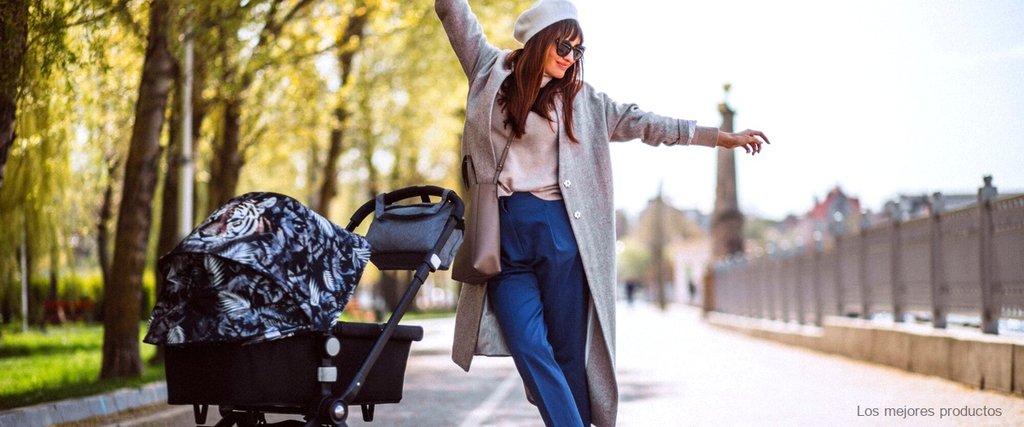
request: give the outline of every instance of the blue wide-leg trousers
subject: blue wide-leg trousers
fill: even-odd
[[[581,259],[565,207],[561,200],[547,201],[528,193],[518,192],[499,199],[501,238],[501,273],[487,284],[488,301],[502,330],[505,340],[518,371],[538,407],[547,426],[590,426],[590,406],[585,370],[585,355],[589,293]]]

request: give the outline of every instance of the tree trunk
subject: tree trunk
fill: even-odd
[[[117,165],[113,159],[108,158],[108,181],[101,204],[97,226],[97,244],[98,260],[101,270],[104,288],[110,287],[111,278],[110,243],[111,238],[109,228],[109,224],[113,214],[113,210],[114,174],[116,173]]]
[[[344,150],[344,124],[336,124],[334,129],[331,130],[330,137],[330,143],[326,159],[323,168],[323,181],[320,188],[319,195],[316,199],[314,210],[325,217],[330,218],[330,205],[338,193],[337,178],[338,171],[337,162]],[[348,116],[342,107],[336,110],[336,117],[339,117],[339,122],[343,123],[341,117]]]
[[[66,322],[66,314],[64,311],[64,307],[60,300],[59,291],[59,250],[56,244],[51,247],[50,259],[49,286],[48,301],[44,305],[44,323],[62,324]]]
[[[234,196],[237,189],[240,174],[244,161],[240,148],[241,128],[241,100],[234,99],[226,102],[224,106],[224,113],[221,143],[215,151],[211,164],[211,175],[208,192],[209,196],[207,209],[211,211],[224,204]]]
[[[380,183],[380,172],[373,163],[373,155],[377,148],[374,137],[367,132],[363,137],[363,146],[361,147],[362,159],[367,170],[366,197],[370,199],[374,198],[379,193]],[[361,107],[364,111],[368,111],[368,106],[362,105]]]
[[[192,122],[192,140],[193,165],[195,165],[195,159],[197,150],[202,132],[202,125],[208,112],[209,100],[203,98],[202,94],[207,76],[207,68],[206,59],[201,52],[197,52],[193,59]],[[197,212],[202,212],[198,193],[193,189],[193,224],[195,224]],[[195,178],[193,175],[193,188],[196,188]]]
[[[380,279],[377,283],[377,293],[383,303],[383,307],[378,307],[385,312],[379,314],[377,320],[381,322],[385,321],[390,313],[395,310],[408,287],[413,277],[413,272],[396,270],[381,271]],[[417,312],[418,308],[415,299],[414,299],[407,308],[407,312]]]
[[[164,161],[165,165],[163,183],[162,199],[156,256],[159,257],[171,251],[180,239],[179,232],[179,210],[180,177],[179,170],[181,163],[182,148],[181,141],[181,91],[176,89],[173,99],[172,111],[169,121],[168,142],[165,151]],[[164,286],[164,276],[158,272],[155,276],[155,292],[158,299],[161,294]],[[160,363],[164,358],[163,345],[159,345],[150,363]],[[180,73],[175,78],[174,88],[181,88]]]
[[[178,235],[180,209],[179,204],[180,180],[179,170],[182,158],[180,127],[181,120],[180,103],[180,92],[176,92],[170,118],[168,123],[169,129],[168,135],[169,139],[165,151],[164,161],[165,165],[163,181],[162,204],[158,236],[157,253],[158,257],[169,252],[175,246],[182,236]],[[163,278],[158,274],[156,278],[156,290],[158,294],[162,290]],[[176,81],[175,87],[180,87]]]
[[[323,180],[315,210],[325,217],[329,217],[329,211],[330,205],[337,193],[337,178],[338,170],[337,163],[345,149],[345,131],[349,114],[346,97],[351,81],[352,71],[352,63],[355,55],[360,48],[365,26],[369,13],[365,8],[362,13],[350,16],[345,30],[338,44],[338,53],[340,80],[340,86],[337,105],[334,111],[335,119],[334,127],[331,131],[329,148],[323,171]]]
[[[58,249],[55,244],[51,249],[50,257],[49,284],[49,290],[47,298],[51,300],[57,300],[59,297],[59,273],[58,269],[59,257]]]
[[[11,299],[11,288],[7,287],[6,289],[0,288],[0,324],[8,325],[13,317],[13,308]],[[4,283],[11,284],[15,282],[13,271],[9,271],[3,276]],[[2,336],[2,329],[0,329],[0,336]]]
[[[117,270],[107,285],[104,300],[104,334],[101,378],[126,377],[139,377],[143,368],[139,351],[139,329],[141,282],[145,265],[160,152],[160,138],[165,119],[168,94],[173,83],[173,61],[168,48],[168,0],[152,0],[150,7],[150,25],[131,141],[125,167],[125,176],[117,227],[113,263]]]
[[[0,51],[0,189],[4,185],[4,171],[10,151],[15,139],[14,124],[16,115],[17,97],[20,81],[21,70],[27,48],[29,1],[1,1],[0,6],[0,46],[4,46]]]

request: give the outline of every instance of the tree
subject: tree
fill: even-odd
[[[101,378],[140,376],[143,369],[139,352],[138,326],[141,283],[147,255],[153,200],[157,182],[160,151],[160,139],[164,123],[168,96],[174,79],[174,63],[168,47],[169,0],[151,0],[146,51],[135,110],[135,120],[125,166],[125,175],[117,227],[113,264],[118,271],[106,285],[104,309],[104,334]]]
[[[110,247],[111,237],[109,228],[109,224],[112,219],[115,202],[114,197],[117,170],[120,169],[120,159],[116,158],[116,154],[109,153],[104,156],[104,163],[106,167],[107,182],[103,191],[103,196],[99,211],[99,215],[96,226],[97,256],[104,285],[105,284],[111,283],[113,274],[112,269],[112,263],[110,259]]]
[[[330,205],[337,193],[338,160],[345,149],[345,133],[351,113],[348,107],[349,103],[348,96],[353,89],[352,78],[353,59],[362,45],[366,24],[371,10],[363,4],[359,4],[349,17],[337,44],[337,56],[340,87],[337,96],[338,100],[334,110],[334,117],[336,121],[331,129],[328,152],[324,162],[321,187],[316,202],[315,210],[325,216],[329,216]]]
[[[664,308],[668,300],[667,288],[674,282],[674,259],[673,252],[679,250],[677,244],[689,241],[704,241],[706,234],[696,220],[658,196],[652,199],[620,240],[622,244],[617,262],[619,279],[624,281],[629,280],[642,280],[647,284],[660,306]]]
[[[74,53],[66,46],[65,33],[71,27],[99,22],[109,16],[111,12],[125,10],[128,0],[87,2],[73,1],[69,4],[63,0],[46,1],[38,0],[0,0],[0,57],[0,189],[4,185],[5,168],[15,141],[15,121],[19,97],[41,79],[46,78],[53,67],[62,67],[74,61]],[[35,73],[29,77],[25,75],[26,66],[34,68]]]
[[[84,263],[88,268],[98,264],[105,285],[111,282],[114,275],[112,257],[115,222],[122,192],[123,165],[129,148],[135,111],[132,99],[137,96],[138,88],[136,81],[122,77],[141,72],[147,40],[145,32],[135,20],[136,16],[145,17],[146,8],[143,3],[134,10],[123,8],[115,10],[113,17],[88,30],[69,35],[84,46],[75,47],[82,51],[81,65],[73,71],[82,90],[76,97],[77,107],[82,113],[76,117],[73,125],[85,130],[87,135],[77,154],[88,159],[74,172],[85,186],[77,211],[87,225],[79,237],[90,237],[96,241],[92,250],[81,250],[85,255],[95,255],[96,264]]]
[[[4,171],[10,151],[15,139],[14,124],[16,115],[17,99],[21,71],[27,47],[28,33],[29,2],[14,0],[0,0],[0,46],[4,46],[0,51],[0,189],[4,185]]]
[[[269,0],[264,8],[251,8],[255,15],[253,21],[262,19],[261,25],[255,33],[255,39],[239,39],[234,35],[245,31],[221,31],[222,39],[221,56],[221,80],[224,90],[220,95],[221,133],[216,142],[210,164],[211,184],[208,188],[208,208],[220,206],[235,195],[246,153],[252,147],[243,142],[243,114],[246,103],[245,95],[261,73],[281,59],[273,57],[275,43],[287,25],[298,19],[312,4],[312,0],[300,0],[290,7],[285,7],[283,0]],[[252,30],[246,21],[241,23],[240,29]],[[248,138],[249,144],[257,142],[260,138]],[[239,6],[245,8],[255,2]],[[222,37],[228,33],[232,37]]]
[[[68,90],[71,74],[66,68],[75,65],[79,48],[69,46],[67,31],[97,22],[110,11],[103,5],[36,0],[25,2],[0,2],[0,35],[3,45],[0,55],[1,118],[0,168],[3,184],[0,188],[0,277],[14,277],[13,271],[21,270],[22,281],[6,280],[0,282],[0,294],[5,298],[1,308],[5,322],[11,318],[11,284],[21,282],[24,294],[36,268],[42,264],[51,271],[58,270],[65,259],[66,233],[75,221],[67,213],[78,198],[65,190],[72,181],[70,161],[74,131],[69,118],[75,114],[73,90]],[[34,293],[30,293],[29,306],[37,302]],[[23,312],[39,313],[23,306]],[[17,261],[24,254],[24,265]]]

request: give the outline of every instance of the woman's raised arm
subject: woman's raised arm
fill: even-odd
[[[717,146],[718,128],[698,126],[695,121],[678,119],[664,116],[641,110],[636,104],[619,104],[605,94],[586,84],[580,95],[588,98],[589,104],[594,106],[589,114],[604,122],[608,129],[609,140],[614,142],[638,139],[649,145],[700,145],[710,147]]]
[[[638,139],[650,145],[698,145],[710,147],[743,148],[748,154],[756,154],[760,152],[764,143],[770,143],[762,132],[755,130],[747,130],[735,133],[724,132],[714,127],[698,126],[695,121],[678,119],[662,116],[641,110],[634,104],[619,104],[609,98],[606,94],[597,92],[592,87],[586,86],[583,94],[590,96],[594,104],[602,106],[603,110],[592,114],[602,118],[608,127],[610,141],[623,141]]]
[[[486,59],[491,59],[499,54],[499,50],[488,42],[479,21],[472,11],[467,0],[435,0],[435,10],[442,23],[447,35],[464,71],[468,76],[472,76],[477,66]]]

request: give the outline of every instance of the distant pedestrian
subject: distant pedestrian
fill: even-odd
[[[629,306],[633,306],[636,297],[636,293],[640,285],[634,280],[628,280],[626,283],[626,288],[627,302]]]
[[[490,44],[466,0],[435,0],[435,8],[470,84],[461,151],[475,172],[477,182],[493,182],[505,147],[510,147],[499,179],[501,248],[501,273],[483,286],[464,285],[460,296],[452,360],[468,371],[473,354],[511,355],[523,381],[548,426],[615,425],[618,395],[614,366],[615,296],[615,234],[609,142],[639,139],[650,145],[696,145],[731,148],[742,147],[751,154],[759,152],[766,139],[759,130],[731,133],[641,111],[635,104],[618,104],[583,81],[583,36],[574,4],[565,0],[541,0],[521,14],[515,22],[514,37],[525,46],[512,51],[500,50]],[[644,66],[637,63],[635,78],[644,78]],[[657,43],[657,40],[636,40],[632,43]]]

